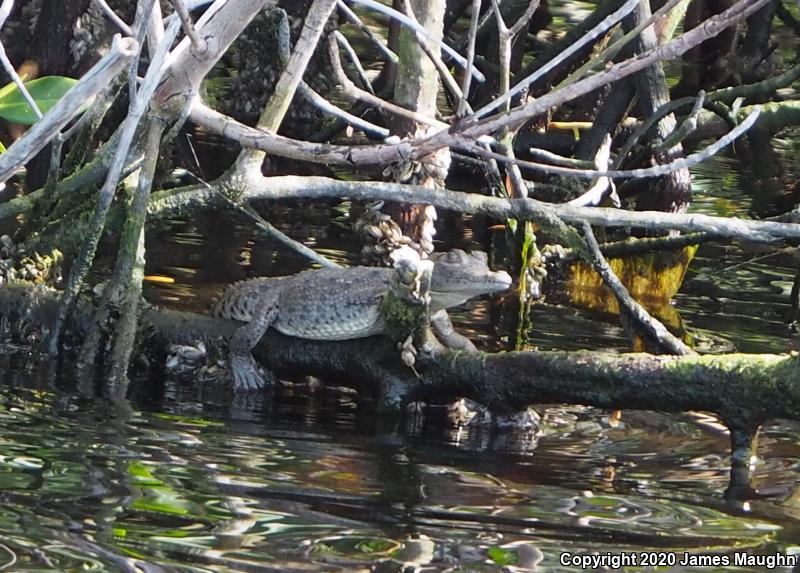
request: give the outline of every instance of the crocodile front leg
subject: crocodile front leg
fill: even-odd
[[[261,389],[267,384],[264,378],[260,373],[258,365],[252,355],[252,350],[278,316],[278,292],[269,292],[264,294],[250,321],[236,331],[230,341],[229,346],[230,366],[233,377],[233,386],[235,391]]]
[[[477,352],[477,349],[470,339],[457,332],[454,327],[446,310],[441,310],[430,315],[430,323],[433,330],[440,342],[449,348],[469,352]]]

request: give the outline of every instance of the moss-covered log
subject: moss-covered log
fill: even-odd
[[[672,412],[701,410],[716,413],[731,430],[732,463],[729,496],[749,495],[750,462],[759,425],[770,418],[800,419],[800,357],[795,353],[784,355],[737,354],[696,356],[657,356],[646,354],[611,354],[595,352],[542,352],[472,353],[443,349],[429,341],[418,355],[414,371],[402,363],[395,344],[384,336],[332,343],[289,338],[270,329],[255,351],[255,357],[281,377],[314,375],[339,385],[355,387],[363,397],[377,398],[385,407],[396,408],[406,401],[469,397],[499,412],[509,412],[530,404],[567,403],[610,409],[639,409]],[[199,339],[223,345],[240,323],[205,316],[150,308],[143,313],[143,332],[161,346],[169,342],[188,343]],[[25,324],[25,330],[45,328],[55,315],[57,299],[54,291],[11,284],[0,289],[0,317],[5,325]],[[78,312],[71,333],[78,339],[86,332],[89,312]]]
[[[510,411],[532,403],[573,403],[612,409],[645,409],[671,412],[701,410],[717,413],[729,427],[752,427],[772,418],[800,419],[800,355],[742,354],[692,356],[656,356],[642,353],[614,354],[595,352],[528,351],[491,354],[459,352],[426,345],[415,366],[418,375],[401,362],[394,343],[381,337],[339,342],[311,341],[285,337],[270,329],[256,350],[257,357],[279,375],[312,374],[336,379],[340,383],[363,390],[380,388],[391,389],[395,398],[470,397],[498,410]],[[156,337],[165,342],[187,343],[194,340],[221,341],[229,337],[239,323],[192,314],[149,308],[142,315]],[[0,316],[42,327],[52,315],[56,292],[11,284],[0,289]],[[75,335],[80,335],[84,326],[79,320]]]

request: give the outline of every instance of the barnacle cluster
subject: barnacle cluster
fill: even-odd
[[[362,248],[362,253],[365,258],[376,258],[386,265],[392,265],[390,254],[405,245],[409,246],[419,252],[419,245],[415,246],[409,237],[403,235],[401,228],[388,214],[382,212],[383,200],[368,205],[354,226],[354,230],[362,239],[365,244]]]
[[[15,244],[9,235],[1,235],[0,240],[0,285],[12,282],[24,281],[39,285],[55,286],[61,279],[63,256],[59,250],[53,249],[49,255],[41,255],[37,253],[26,254],[24,244]]]

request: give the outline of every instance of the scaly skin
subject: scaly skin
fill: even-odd
[[[235,390],[254,390],[264,386],[265,382],[250,351],[271,326],[285,335],[314,340],[342,340],[360,338],[384,333],[384,321],[380,311],[381,301],[390,289],[394,269],[373,267],[311,269],[288,277],[258,278],[234,284],[211,310],[214,316],[247,322],[236,331],[230,343],[230,356]],[[481,294],[503,291],[511,285],[511,277],[503,271],[490,271],[485,253],[479,252],[468,254],[460,249],[432,255],[434,264],[431,282],[431,313],[437,313]]]

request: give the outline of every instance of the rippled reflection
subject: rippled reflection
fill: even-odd
[[[0,562],[13,570],[113,570],[240,571],[365,571],[378,564],[386,570],[405,562],[433,571],[463,570],[557,570],[561,551],[585,552],[674,548],[690,551],[790,550],[798,516],[794,490],[800,455],[795,424],[768,427],[760,444],[766,461],[756,471],[758,486],[773,496],[753,503],[748,513],[721,503],[727,475],[725,440],[672,417],[627,412],[622,424],[611,428],[600,412],[584,408],[543,410],[543,430],[531,444],[519,435],[468,427],[456,433],[430,425],[416,433],[362,423],[375,414],[356,412],[334,397],[322,404],[298,395],[293,407],[267,405],[259,423],[162,412],[139,412],[126,421],[112,418],[101,405],[37,392],[6,389],[0,392]],[[326,412],[305,429],[294,421],[305,407]]]

